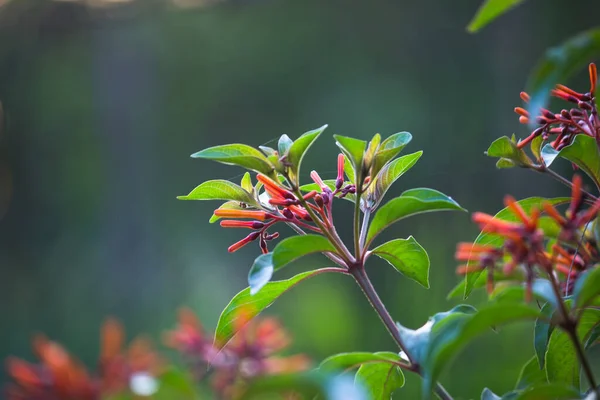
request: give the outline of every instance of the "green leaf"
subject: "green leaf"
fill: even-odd
[[[253,296],[269,282],[274,272],[284,267],[293,261],[305,255],[316,253],[335,252],[336,250],[329,241],[324,236],[312,235],[293,236],[285,239],[278,243],[273,252],[261,255],[257,257],[250,270],[248,280],[250,288],[250,292]]]
[[[429,273],[430,261],[427,253],[423,247],[411,236],[406,239],[399,239],[393,240],[379,246],[372,250],[373,254],[385,260],[398,271],[409,278],[412,279],[426,288],[429,288]]]
[[[254,295],[270,281],[274,271],[273,260],[273,253],[266,253],[258,256],[255,260],[249,272],[248,278],[248,282],[250,290],[250,294]]]
[[[406,145],[412,140],[412,135],[408,132],[399,132],[388,137],[381,143],[378,150],[375,154],[372,169],[372,174],[377,175],[380,170],[390,161],[403,150]]]
[[[372,211],[377,208],[387,191],[396,180],[415,165],[423,153],[424,152],[420,151],[415,153],[403,156],[385,165],[377,175],[374,180],[369,186],[365,194],[367,203],[366,206]]]
[[[333,135],[336,140],[336,144],[341,150],[348,159],[352,165],[356,176],[364,179],[364,176],[362,174],[362,166],[363,158],[367,145],[366,141],[361,140],[349,137],[338,135]]]
[[[192,400],[196,399],[200,399],[200,395],[192,378],[187,372],[171,367],[157,377],[158,391],[152,395],[152,399],[160,400],[181,399],[188,399]]]
[[[405,191],[401,196],[391,200],[378,210],[373,219],[369,227],[366,240],[366,244],[370,244],[375,237],[392,224],[404,218],[414,215],[428,212],[450,210],[457,210],[466,211],[456,202],[451,198],[436,190],[425,188],[418,188]]]
[[[186,196],[178,196],[178,200],[228,200],[256,205],[255,199],[246,191],[241,187],[233,183],[226,180],[210,180],[201,184],[194,189]]]
[[[562,197],[549,199],[538,197],[532,197],[521,200],[517,202],[528,215],[534,208],[541,211],[543,202],[548,202],[553,205],[568,203],[571,199],[568,197]],[[500,246],[504,243],[504,238],[496,234],[481,232],[477,237],[474,242],[476,244],[496,246]],[[476,282],[477,282],[481,275],[481,271],[474,271],[466,274],[465,278],[464,295],[464,300],[468,297],[472,291]],[[504,208],[495,215],[494,218],[505,221],[513,222],[518,221],[518,217],[508,208]],[[468,265],[475,265],[475,262],[469,261]]]
[[[499,326],[508,323],[528,319],[536,319],[541,315],[538,309],[528,305],[515,303],[497,303],[478,310],[475,314],[464,316],[459,319],[454,318],[453,323],[446,323],[438,329],[429,346],[426,358],[422,364],[423,372],[424,393],[431,393],[432,388],[443,368],[449,365],[463,347],[479,335]]]
[[[477,311],[475,308],[469,305],[462,304],[457,306],[450,310],[445,312],[440,312],[429,318],[428,322],[421,327],[415,330],[407,328],[396,322],[396,326],[408,352],[413,357],[413,361],[419,364],[424,360],[427,354],[430,343],[433,334],[433,330],[438,324],[442,324],[447,320],[457,317],[461,318]]]
[[[531,142],[530,146],[532,153],[535,157],[536,161],[540,162],[540,160],[542,160],[541,154],[542,146],[544,142],[543,136],[541,135],[537,135]]]
[[[581,398],[581,395],[578,390],[566,385],[558,383],[541,383],[529,387],[521,392],[514,400],[572,400]]]
[[[371,399],[376,400],[387,400],[391,399],[393,392],[404,386],[405,381],[404,376],[400,368],[396,365],[383,362],[377,362],[375,363],[363,364],[359,369],[355,376],[355,381],[366,387]]]
[[[251,176],[249,172],[246,172],[243,176],[241,182],[241,186],[245,191],[249,193],[253,193],[254,187],[252,183],[252,181]]]
[[[490,389],[486,388],[483,389],[481,396],[481,400],[501,400],[501,397],[492,392]]]
[[[600,267],[595,267],[588,270],[581,274],[576,281],[573,292],[575,306],[579,308],[587,306],[595,298],[600,295]]]
[[[327,125],[323,125],[322,127],[307,132],[302,135],[290,146],[287,157],[287,162],[294,167],[295,175],[299,176],[300,171],[301,163],[305,154],[312,144],[327,127]]]
[[[507,168],[513,166],[527,167],[533,165],[533,163],[523,150],[518,148],[516,144],[511,139],[506,136],[504,136],[492,142],[486,153],[487,156],[500,158],[498,168]],[[500,161],[504,161],[501,164]]]
[[[352,352],[350,353],[342,353],[331,356],[325,359],[319,366],[319,370],[325,372],[345,372],[357,368],[366,363],[387,363],[393,365],[395,365],[402,360],[398,354],[390,352],[380,352],[376,353],[366,352]]]
[[[566,384],[578,388],[580,387],[580,365],[577,356],[576,350],[568,334],[562,330],[556,329],[551,334],[545,358],[545,370],[548,381],[552,383],[556,382]],[[596,309],[586,309],[581,315],[577,328],[577,335],[579,340],[584,344],[587,338],[600,321],[600,310]]]
[[[348,157],[344,157],[344,172],[351,183],[356,184],[356,178],[353,165],[352,164]]]
[[[190,157],[208,159],[230,165],[237,165],[252,170],[268,175],[272,175],[274,171],[274,167],[260,151],[250,146],[243,144],[227,144],[208,148],[193,154]]]
[[[259,378],[253,381],[250,386],[248,391],[244,394],[244,399],[257,399],[273,398],[266,396],[270,394],[292,392],[302,395],[302,399],[310,399],[317,398],[327,400],[365,400],[369,399],[368,395],[361,385],[355,385],[352,379],[346,375],[326,374],[319,371],[314,371],[307,373],[302,373],[290,375],[273,375]]]
[[[236,328],[242,328],[237,326],[241,321],[248,322],[271,304],[284,293],[303,280],[322,273],[332,271],[327,269],[320,269],[299,274],[287,280],[269,282],[259,292],[254,295],[250,294],[250,288],[246,288],[233,297],[220,316],[215,333],[215,342],[223,346],[236,334]],[[243,315],[240,315],[240,311],[243,311]]]
[[[538,363],[537,357],[533,356],[523,367],[519,375],[515,389],[521,390],[538,383],[547,383],[546,376],[543,369],[541,369]]]
[[[285,239],[278,243],[273,252],[273,262],[274,270],[277,271],[293,261],[305,255],[316,253],[336,252],[335,247],[330,243],[328,239],[323,236],[312,234],[307,235],[293,236]]]
[[[474,17],[468,25],[467,30],[471,33],[475,33],[506,12],[523,2],[523,0],[486,0],[480,7]]]
[[[534,328],[534,347],[538,364],[538,369],[543,369],[545,362],[545,356],[550,337],[554,329],[554,325],[550,324],[547,320],[551,320],[553,314],[556,308],[552,303],[545,303],[542,307],[540,312],[545,318],[538,318],[535,323]]]
[[[531,99],[528,105],[528,110],[531,115],[538,115],[540,109],[546,105],[549,99],[551,90],[559,83],[563,83],[574,73],[584,68],[593,59],[600,53],[600,28],[596,28],[583,32],[569,39],[558,46],[547,50],[544,56],[528,79],[527,91],[530,95]],[[531,118],[530,124],[535,124],[535,118]]]
[[[595,139],[586,135],[581,134],[576,136],[572,143],[559,151],[555,150],[549,143],[543,147],[541,155],[546,165],[550,166],[555,159],[559,156],[579,166],[594,182],[599,189],[600,187],[600,152]]]
[[[282,157],[286,155],[289,149],[292,145],[293,141],[288,135],[284,134],[280,137],[280,138],[278,142],[278,151],[280,156]]]

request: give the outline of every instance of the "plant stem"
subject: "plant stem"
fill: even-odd
[[[351,267],[350,272],[353,276],[372,306],[375,310],[384,324],[390,334],[399,347],[406,355],[410,363],[410,370],[421,375],[419,366],[406,347],[401,337],[394,321],[381,300],[367,275],[363,265],[359,264]],[[434,389],[439,398],[443,400],[452,400],[451,396],[442,385],[438,383]]]
[[[354,239],[355,255],[356,260],[360,260],[362,249],[361,251],[360,236],[360,230],[361,232],[360,223],[360,202],[362,193],[357,185],[356,197],[354,209],[354,216],[353,220],[354,224],[353,235]]]
[[[570,338],[576,350],[580,363],[581,364],[587,379],[591,386],[591,388],[598,396],[600,393],[597,387],[594,375],[589,362],[587,358],[583,347],[577,335],[576,329],[576,325],[572,325],[569,329],[565,329]]]
[[[550,282],[551,282],[554,294],[557,300],[559,312],[561,313],[562,320],[560,326],[568,335],[575,348],[580,363],[592,390],[598,395],[600,395],[596,383],[594,375],[581,342],[578,337],[577,332],[577,321],[572,318],[567,309],[560,291],[557,280],[553,274],[549,271]]]
[[[335,231],[332,235],[332,231],[325,226],[319,219],[315,213],[308,205],[306,201],[303,197],[299,189],[295,189],[294,192],[301,204],[306,210],[315,223],[321,230],[322,232],[332,244],[338,251],[340,256],[348,266],[353,260],[352,255],[346,247],[339,237]]]
[[[363,219],[359,240],[359,247],[364,248],[367,233],[367,229],[369,224],[370,215],[371,211],[367,208],[364,212],[363,215]],[[363,252],[361,255],[361,261],[363,258],[365,253]],[[364,249],[366,253],[366,249]]]
[[[543,165],[532,169],[538,172],[545,173],[549,175],[554,179],[570,188],[573,186],[572,182],[562,176],[554,171]],[[585,190],[581,188],[581,192],[589,199],[593,202],[597,201],[598,198]]]

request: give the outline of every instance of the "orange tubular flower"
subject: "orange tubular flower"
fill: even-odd
[[[272,216],[264,211],[260,210],[247,210],[225,209],[218,209],[214,211],[214,215],[225,218],[229,218],[252,219],[262,221],[272,218]]]

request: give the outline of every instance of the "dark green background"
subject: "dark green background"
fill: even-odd
[[[282,132],[294,137],[326,123],[330,126],[304,161],[304,173],[316,168],[325,178],[335,177],[336,149],[331,135],[337,133],[367,139],[378,132],[384,136],[407,129],[415,136],[406,153],[424,149],[422,160],[388,193],[389,198],[410,187],[429,186],[446,192],[471,211],[496,212],[506,192],[519,197],[565,195],[568,191],[542,176],[521,170],[498,171],[483,152],[494,138],[514,132],[522,138],[528,133],[513,113],[528,74],[545,49],[596,23],[599,9],[597,1],[553,1],[531,0],[474,36],[464,30],[480,1],[443,1],[241,0],[182,10],[165,1],[143,1],[106,8],[88,8],[80,2],[14,0],[0,9],[0,96],[5,112],[5,128],[0,135],[0,357],[15,355],[30,357],[30,336],[42,330],[92,366],[96,359],[99,327],[105,315],[114,315],[123,320],[131,336],[146,331],[159,341],[161,332],[174,325],[176,309],[183,304],[193,307],[210,330],[230,298],[245,286],[246,273],[259,248],[251,246],[231,255],[225,249],[243,234],[206,223],[217,203],[180,202],[174,198],[210,178],[240,179],[240,169],[189,158],[191,153],[214,144],[241,142],[256,145],[272,143]],[[393,343],[353,281],[341,276],[320,276],[292,290],[266,312],[281,317],[295,338],[294,350],[308,353],[317,360],[340,351],[394,349]],[[453,254],[456,241],[472,240],[477,232],[466,214],[440,213],[416,217],[390,228],[386,238],[413,236],[431,253],[431,289],[427,291],[396,274],[385,262],[373,260],[369,272],[393,316],[409,328],[421,326],[430,314],[453,307],[445,295],[458,281]],[[531,326],[522,325],[486,336],[469,347],[442,379],[451,393],[462,399],[477,397],[485,385],[500,393],[511,389],[521,366],[533,353]],[[311,257],[283,271],[282,277],[322,265],[325,260]],[[420,383],[412,375],[398,398],[415,399]],[[336,217],[342,232],[350,229],[349,209],[343,204]],[[570,82],[582,89],[588,86],[583,73]]]

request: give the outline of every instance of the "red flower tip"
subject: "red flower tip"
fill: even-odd
[[[520,91],[520,98],[526,103],[528,103],[530,101],[530,97],[526,92],[522,91],[521,93]]]
[[[344,155],[340,153],[341,154],[338,154],[337,164],[337,168],[336,189],[339,190],[342,186],[344,182],[344,167],[345,159]]]
[[[592,94],[595,93],[596,86],[597,80],[597,69],[595,64],[590,62],[589,66],[590,86],[590,91]]]
[[[243,239],[235,243],[228,248],[228,252],[232,253],[238,250],[243,247],[247,244],[255,240],[260,236],[261,232],[259,231],[255,231],[250,234]]]

